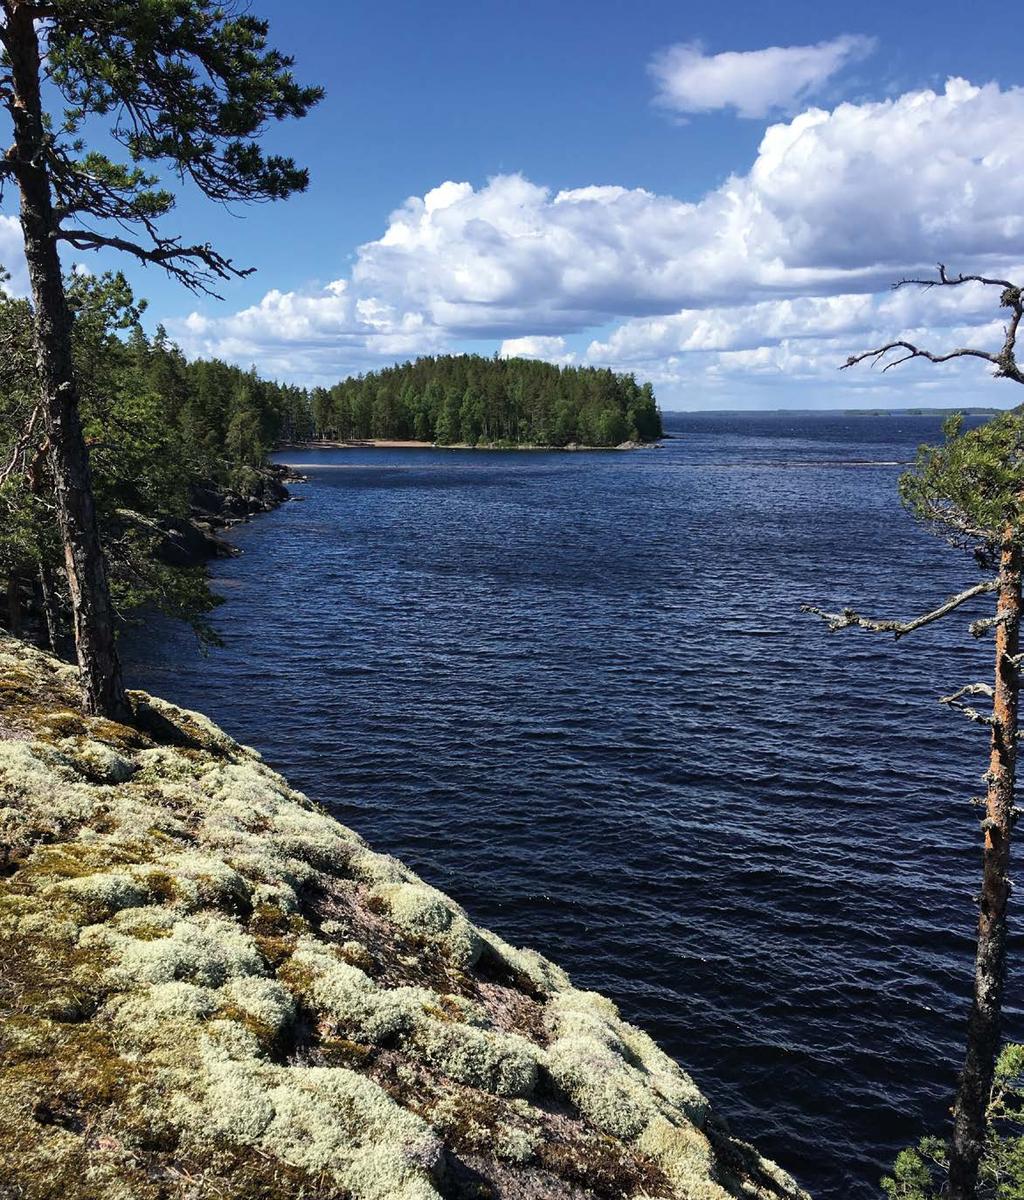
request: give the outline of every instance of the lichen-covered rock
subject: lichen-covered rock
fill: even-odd
[[[137,720],[130,728],[77,713],[73,670],[0,634],[0,1181],[0,1192],[28,1200],[277,1200],[302,1195],[328,1200],[628,1200],[641,1197],[686,1200],[807,1200],[791,1178],[728,1133],[688,1075],[602,996],[576,989],[558,966],[473,925],[459,905],[322,812],[259,759],[198,714],[134,693]]]
[[[471,967],[478,959],[483,947],[483,939],[470,923],[462,909],[439,891],[418,881],[406,881],[377,885],[372,894],[386,904],[393,920],[407,931],[427,937],[444,948],[453,963],[460,967]]]

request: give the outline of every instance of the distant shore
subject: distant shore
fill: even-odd
[[[275,452],[293,449],[309,450],[322,449],[387,449],[500,450],[565,451],[618,451],[655,448],[659,445],[659,441],[649,442],[627,441],[615,446],[598,446],[586,444],[571,443],[565,446],[555,446],[529,443],[513,444],[480,443],[473,445],[466,443],[441,444],[427,441],[391,439],[341,439],[337,440],[297,440],[280,443],[275,448]]]

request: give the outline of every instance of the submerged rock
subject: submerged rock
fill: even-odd
[[[0,634],[0,1193],[28,1200],[183,1200],[315,1197],[321,1200],[626,1200],[630,1198],[808,1200],[790,1177],[730,1134],[688,1075],[604,997],[577,989],[558,966],[473,925],[460,906],[311,803],[247,749],[200,716],[134,692],[137,728],[77,714],[74,669]]]

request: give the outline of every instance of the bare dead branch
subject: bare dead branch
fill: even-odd
[[[994,617],[977,620],[970,625],[969,631],[973,637],[980,638],[989,631],[1005,623],[1009,615],[998,611]]]
[[[950,706],[961,712],[967,719],[973,723],[982,724],[991,728],[997,726],[999,723],[994,717],[983,714],[968,706],[959,704],[953,704]]]
[[[221,255],[208,244],[183,245],[176,239],[159,239],[150,247],[118,236],[101,234],[91,230],[74,228],[61,230],[54,236],[78,249],[111,248],[131,254],[143,263],[158,265],[191,290],[220,298],[212,289],[212,283],[218,279],[243,278],[251,274],[255,268],[237,268],[231,260]]]
[[[957,509],[951,502],[927,495],[921,501],[921,508],[923,519],[946,531],[954,540],[952,544],[959,545],[965,541],[982,547],[992,539],[992,531],[971,524]]]
[[[905,355],[886,364],[882,371],[890,369],[914,358],[923,358],[934,363],[943,363],[959,357],[974,357],[998,364],[998,356],[992,353],[970,348],[959,348],[944,354],[936,354],[903,340],[896,340],[878,348],[856,355],[850,356],[840,369],[846,369],[868,359],[875,359],[874,366],[888,353],[897,349],[903,349],[907,351]]]
[[[891,619],[875,619],[862,616],[849,607],[838,613],[831,613],[810,604],[801,605],[801,611],[816,615],[826,621],[830,633],[852,627],[859,627],[872,632],[892,632],[895,640],[940,619],[975,597],[997,590],[999,586],[998,578],[981,582],[950,598],[935,609],[907,622]]]
[[[167,531],[159,522],[132,509],[118,508],[114,510],[115,514],[130,525],[161,537],[167,536]]]
[[[952,704],[965,696],[983,696],[990,699],[994,697],[994,689],[989,685],[982,683],[970,683],[962,687],[951,695],[940,698],[940,703],[947,704]]]
[[[955,287],[972,282],[1001,289],[1000,305],[1011,310],[1012,315],[1004,330],[1004,343],[998,351],[991,352],[971,347],[962,347],[943,353],[937,353],[902,339],[895,340],[874,349],[849,357],[839,369],[847,369],[869,359],[874,367],[883,362],[887,355],[901,350],[906,352],[884,363],[883,372],[913,359],[923,359],[939,365],[960,358],[977,358],[996,366],[995,375],[1024,385],[1024,371],[1018,366],[1015,356],[1016,339],[1024,311],[1024,298],[1021,287],[1007,280],[976,275],[949,276],[943,264],[938,264],[938,279],[931,280],[911,278],[902,279],[893,285],[894,289],[910,286],[918,286],[926,289],[943,286]]]
[[[36,424],[41,414],[41,406],[37,404],[33,409],[29,419],[22,433],[15,443],[9,463],[0,472],[0,486],[6,483],[11,476],[17,470],[24,470],[26,453],[33,439]]]
[[[993,726],[998,723],[993,716],[980,713],[975,709],[961,702],[964,696],[982,696],[990,699],[994,698],[994,689],[990,686],[983,683],[972,683],[964,686],[948,696],[940,697],[939,702],[959,711],[969,720],[975,723]]]
[[[938,286],[957,286],[970,282],[977,282],[985,285],[1011,289],[1016,288],[1014,284],[1004,279],[986,277],[978,275],[965,275],[961,273],[954,277],[948,275],[945,264],[937,264],[938,278],[926,280],[909,278],[902,279],[891,286],[893,291],[905,286],[919,286],[926,289]]]

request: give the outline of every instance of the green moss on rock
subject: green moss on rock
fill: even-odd
[[[329,1200],[460,1200],[487,1195],[526,1200],[670,1200],[807,1200],[790,1178],[725,1131],[688,1075],[604,997],[575,989],[558,966],[473,925],[459,905],[312,804],[258,758],[201,716],[134,692],[136,726],[97,720],[76,712],[73,670],[0,635],[0,1100],[0,1178],[23,1200],[214,1200],[276,1200],[303,1195]]]

